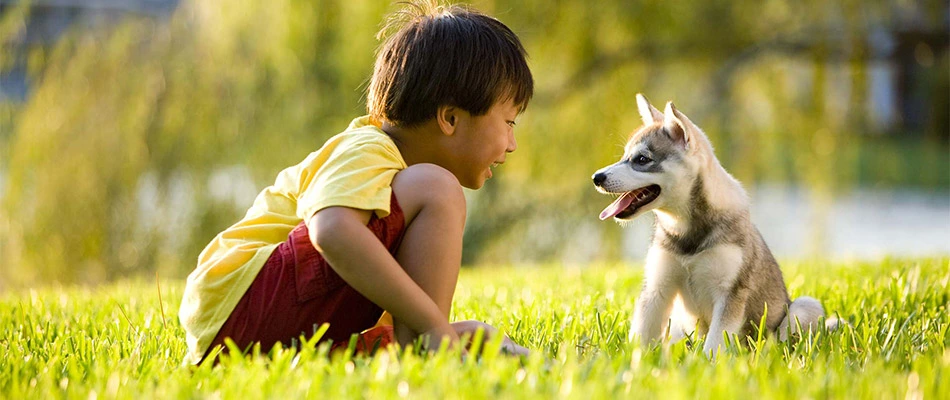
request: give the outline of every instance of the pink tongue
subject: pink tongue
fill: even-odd
[[[629,206],[633,201],[634,197],[632,192],[628,192],[616,200],[601,212],[600,217],[601,220],[605,220],[613,217],[618,214]]]

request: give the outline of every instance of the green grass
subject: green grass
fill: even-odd
[[[870,263],[786,263],[783,267],[792,297],[807,294],[822,299],[826,307],[853,324],[835,333],[812,335],[793,345],[766,339],[747,347],[732,348],[715,361],[706,360],[698,346],[691,348],[682,343],[645,352],[625,340],[633,305],[640,288],[642,270],[635,266],[484,268],[463,271],[454,312],[457,319],[480,318],[507,331],[517,341],[538,351],[524,361],[499,355],[497,342],[488,343],[482,357],[463,359],[453,351],[427,355],[389,350],[370,357],[327,354],[326,345],[304,345],[301,350],[276,350],[269,356],[249,356],[224,360],[218,367],[185,368],[179,364],[186,347],[176,313],[183,282],[163,280],[161,307],[155,282],[124,282],[97,288],[48,288],[0,295],[0,399],[47,398],[377,398],[577,398],[582,399],[665,398],[948,398],[950,391],[950,318],[948,314],[950,259],[886,260]]]

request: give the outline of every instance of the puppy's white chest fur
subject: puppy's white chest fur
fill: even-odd
[[[694,255],[683,256],[678,254],[672,257],[678,261],[680,271],[677,288],[687,311],[707,323],[712,319],[714,304],[725,296],[728,296],[738,277],[743,262],[742,249],[736,245],[728,244],[722,244]]]

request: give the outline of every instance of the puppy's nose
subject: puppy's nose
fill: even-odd
[[[597,186],[601,186],[606,179],[607,177],[605,173],[604,173],[598,172],[600,173],[595,173],[592,177],[594,185]]]

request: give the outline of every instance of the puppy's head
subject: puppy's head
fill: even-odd
[[[644,96],[636,94],[638,109],[644,124],[631,137],[625,146],[624,156],[617,162],[598,170],[592,177],[598,191],[619,197],[601,212],[600,217],[603,221],[611,217],[621,220],[631,220],[650,210],[666,207],[674,207],[687,199],[692,180],[697,176],[699,163],[694,157],[689,131],[682,115],[670,101],[662,113],[650,104]]]

